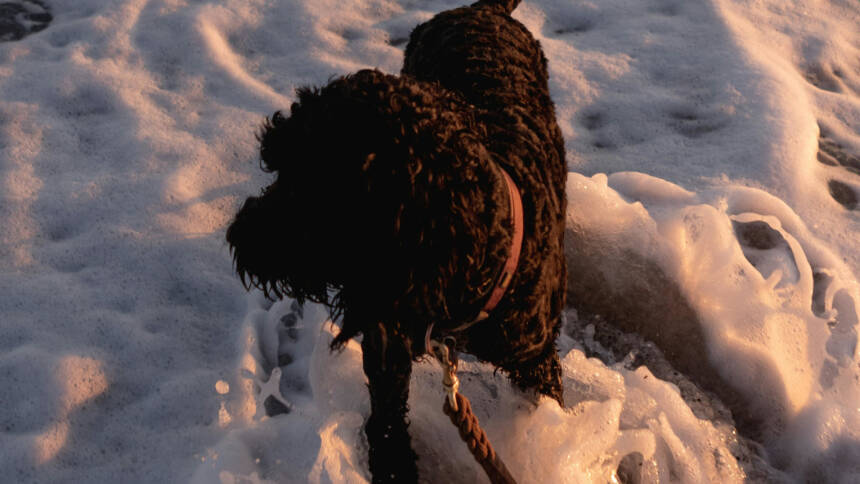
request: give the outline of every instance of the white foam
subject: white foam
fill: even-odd
[[[694,416],[682,399],[677,388],[654,377],[644,366],[631,371],[620,365],[610,368],[596,359],[587,359],[580,349],[571,349],[562,360],[565,392],[570,408],[563,409],[547,398],[536,407],[488,365],[463,360],[460,368],[461,390],[471,401],[475,412],[506,464],[522,482],[604,482],[613,478],[623,457],[638,452],[643,464],[634,470],[644,481],[669,479],[670,474],[690,477],[685,482],[721,481],[741,483],[743,475],[731,456],[732,434]],[[313,347],[313,353],[295,358],[287,368],[291,373],[287,386],[296,386],[296,381],[310,383],[309,393],[296,392],[287,415],[260,418],[233,430],[198,469],[192,482],[211,482],[215,479],[261,479],[265,482],[368,482],[362,425],[370,407],[360,368],[360,346],[352,341],[341,354],[328,352],[332,327],[318,307],[305,307],[306,314],[293,327],[301,328],[294,341],[282,348],[283,352]],[[410,390],[410,428],[416,450],[420,453],[419,470],[427,475],[444,475],[448,482],[481,482],[486,479],[440,408],[444,395],[441,385],[441,370],[429,361],[416,366]],[[278,317],[268,317],[259,334],[281,330]],[[252,348],[252,360],[266,367],[261,354]],[[276,304],[270,314],[283,314]],[[257,382],[258,390],[267,385]]]

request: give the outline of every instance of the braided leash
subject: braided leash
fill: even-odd
[[[471,453],[484,470],[490,480],[494,484],[516,484],[515,480],[506,467],[504,463],[495,451],[487,438],[486,434],[479,424],[478,420],[472,411],[469,400],[461,394],[457,393],[456,398],[458,410],[452,409],[447,397],[443,405],[443,410],[458,429],[462,439],[467,445]]]
[[[466,444],[475,459],[481,466],[490,480],[494,484],[517,484],[515,480],[491,445],[477,418],[472,411],[470,401],[464,396],[458,392],[459,381],[456,375],[457,363],[456,357],[453,352],[453,339],[448,337],[444,343],[433,341],[432,345],[433,353],[443,367],[443,385],[446,391],[446,396],[443,406],[443,411],[457,428],[462,439]]]

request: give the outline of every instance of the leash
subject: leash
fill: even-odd
[[[459,386],[459,380],[456,375],[457,359],[454,349],[454,339],[448,335],[442,342],[431,340],[431,350],[443,368],[443,383],[446,393],[443,405],[443,411],[457,428],[462,439],[466,444],[474,458],[482,467],[492,484],[516,484],[516,481],[510,473],[499,455],[495,452],[477,418],[472,411],[470,401],[464,396],[458,392]]]

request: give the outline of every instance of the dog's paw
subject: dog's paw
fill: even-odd
[[[8,2],[0,3],[0,41],[15,41],[47,28],[53,18],[47,5],[40,0],[17,0]]]

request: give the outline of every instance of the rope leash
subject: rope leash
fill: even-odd
[[[506,467],[500,456],[495,452],[477,418],[472,411],[470,401],[464,396],[458,392],[459,380],[456,375],[457,359],[454,350],[454,340],[450,336],[445,338],[442,343],[432,339],[430,347],[434,355],[443,367],[443,386],[446,392],[446,397],[443,406],[443,411],[457,428],[462,439],[466,444],[475,459],[481,466],[490,480],[494,484],[517,484],[515,480]]]

